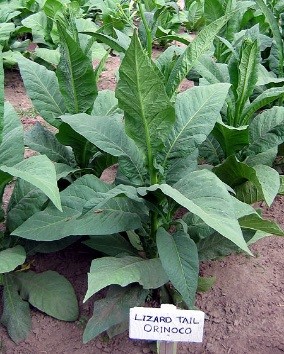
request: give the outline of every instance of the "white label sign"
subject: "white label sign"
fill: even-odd
[[[205,315],[204,312],[197,310],[181,310],[172,305],[162,305],[162,308],[152,308],[136,307],[130,309],[130,316],[129,337],[133,339],[156,340],[162,341],[185,342],[202,342],[203,336],[204,319]]]

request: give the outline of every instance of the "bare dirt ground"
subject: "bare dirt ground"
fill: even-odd
[[[267,237],[251,247],[256,257],[247,257],[241,254],[233,255],[218,261],[212,261],[201,265],[201,271],[203,275],[216,276],[217,280],[212,290],[204,294],[197,294],[197,306],[206,313],[204,341],[202,344],[179,344],[178,353],[211,354],[284,354],[284,238]],[[42,271],[49,269],[55,270],[68,278],[75,288],[80,305],[80,319],[74,323],[66,323],[49,317],[34,309],[32,313],[33,329],[25,342],[16,345],[9,339],[4,328],[0,326],[0,354],[99,354],[103,353],[124,354],[135,354],[152,353],[151,343],[129,340],[127,333],[110,340],[105,335],[86,344],[82,344],[82,335],[85,322],[92,315],[92,299],[84,304],[82,302],[87,286],[87,274],[91,261],[95,255],[83,246],[74,245],[64,250],[53,254],[35,256],[33,270]],[[12,103],[19,113],[26,130],[38,120],[36,113],[31,118],[32,106],[26,95],[19,75],[16,71],[6,73],[6,99]],[[102,75],[99,85],[101,89],[109,88],[113,89],[116,83],[115,72],[119,62],[118,57],[113,57],[108,60],[106,70]],[[264,216],[277,220],[284,229],[284,197],[278,196],[270,209],[264,207]]]

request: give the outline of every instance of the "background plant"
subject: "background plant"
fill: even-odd
[[[57,182],[57,173],[53,164],[44,154],[24,159],[24,137],[22,125],[13,107],[8,103],[4,103],[4,81],[3,62],[0,66],[0,131],[1,135],[0,152],[0,173],[2,209],[3,207],[5,187],[16,177],[16,185],[6,215],[1,208],[1,220],[2,224],[0,238],[0,285],[3,289],[3,310],[1,318],[1,322],[6,328],[12,340],[18,342],[25,339],[31,328],[31,321],[29,304],[50,315],[61,320],[72,321],[76,320],[78,316],[78,305],[75,293],[69,281],[56,272],[50,271],[39,273],[31,272],[29,262],[26,258],[28,254],[23,246],[22,240],[10,237],[10,231],[19,225],[36,211],[40,210],[43,204],[50,199],[57,210],[62,210]]]

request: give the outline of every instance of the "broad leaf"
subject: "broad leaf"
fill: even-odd
[[[191,43],[189,45],[186,50],[179,58],[176,62],[168,79],[166,86],[166,91],[170,98],[174,93],[183,79],[185,78],[188,73],[194,66],[197,62],[199,58],[207,52],[210,48],[215,37],[221,29],[227,22],[231,15],[226,15],[213,22],[201,30],[195,40]]]
[[[215,233],[206,238],[200,240],[197,244],[198,253],[199,257],[199,261],[204,261],[217,259],[239,251],[241,250],[238,247],[228,239],[224,239],[220,234],[215,232]],[[244,232],[244,236],[247,243],[253,236],[255,231],[248,230],[248,232]]]
[[[119,111],[118,106],[118,101],[115,95],[114,91],[108,90],[102,90],[98,92],[98,95],[94,103],[94,105],[91,114],[93,116],[108,116]]]
[[[238,152],[243,148],[249,144],[248,126],[242,126],[237,128],[227,125],[222,122],[217,122],[213,130],[213,134],[218,141],[221,146],[226,157],[227,157]]]
[[[281,78],[283,75],[283,64],[284,60],[283,43],[281,34],[277,20],[274,16],[273,12],[270,9],[265,3],[263,0],[255,0],[256,3],[263,13],[266,19],[270,26],[277,49],[277,54],[279,59],[278,66],[278,73]]]
[[[97,152],[97,148],[85,138],[81,135],[75,131],[66,123],[62,123],[59,128],[59,132],[56,135],[56,137],[61,144],[71,147],[74,153],[75,158],[78,165],[82,168],[88,168],[92,159]]]
[[[120,53],[124,53],[128,47],[129,46],[129,42],[124,40],[120,40],[118,37],[117,39],[105,34],[98,32],[90,32],[89,29],[86,31],[81,31],[81,33],[87,34],[95,38],[96,40],[101,42],[107,45],[112,49]]]
[[[242,228],[265,232],[269,234],[273,234],[277,235],[282,236],[284,235],[284,231],[280,228],[278,224],[271,220],[267,220],[262,218],[256,210],[250,205],[243,202],[239,200],[232,196],[232,200],[234,204],[235,213],[237,217]]]
[[[152,289],[158,288],[163,285],[168,281],[168,276],[166,275],[159,259],[145,259],[138,257],[127,256],[122,258],[106,257],[93,260],[91,266],[90,272],[88,274],[88,289],[85,297],[84,302],[88,300],[92,295],[109,285],[116,284],[123,287],[129,284],[138,282],[145,289]]]
[[[18,163],[23,160],[24,156],[24,151],[23,128],[19,118],[16,113],[12,105],[8,103],[5,103],[4,108],[4,118],[2,121],[3,126],[2,137],[2,141],[0,147],[0,165],[4,164],[8,166],[12,166]]]
[[[101,235],[91,237],[86,241],[82,242],[86,245],[91,248],[101,252],[107,255],[115,257],[121,254],[127,254],[133,256],[137,256],[137,252],[135,248],[120,234],[114,234],[112,235],[107,235],[99,236]]]
[[[2,51],[0,51],[0,145],[2,142],[3,137],[4,121],[4,73],[3,64]]]
[[[216,62],[212,57],[208,55],[203,55],[197,62],[194,67],[194,71],[195,70],[204,78],[210,83],[212,84],[221,83],[229,83],[230,81],[229,73],[227,64],[219,63]]]
[[[168,163],[171,164],[175,162],[175,160],[190,155],[198,146],[204,142],[216,123],[228,92],[229,85],[225,84],[216,84],[212,85],[195,87],[178,95],[176,101],[176,121],[169,136],[166,141],[166,149],[163,158],[162,166],[165,168]]]
[[[42,65],[36,63],[21,56],[18,59],[18,63],[23,81],[28,94],[33,103],[34,106],[39,113],[41,117],[45,119],[48,123],[58,128],[60,124],[59,116],[65,113],[66,110],[63,98],[60,92],[58,81],[54,72],[47,69]]]
[[[247,154],[246,150],[244,155],[248,154],[249,156],[246,157],[245,162],[250,166],[254,166],[258,165],[263,164],[263,165],[272,166],[274,162],[278,152],[278,146],[274,146],[274,147],[269,149],[262,152],[257,153],[256,155],[250,150],[249,149]]]
[[[99,300],[95,301],[93,315],[88,322],[84,331],[83,338],[83,342],[86,343],[97,336],[101,333],[109,328],[122,322],[128,320],[129,314],[129,308],[131,308],[143,304],[148,293],[148,291],[136,286],[135,287],[131,286],[125,287],[114,286],[109,289],[106,298]]]
[[[49,198],[59,210],[62,210],[61,206],[60,199],[59,191],[57,186],[55,169],[53,164],[44,154],[39,156],[33,156],[10,167],[4,165],[0,166],[0,170],[9,174],[16,177],[21,178],[37,187],[38,188],[49,197]]]
[[[25,138],[25,144],[33,150],[45,155],[51,160],[55,162],[61,163],[73,166],[75,162],[74,157],[71,151],[63,145],[58,142],[53,133],[52,133],[41,125],[40,123],[36,123],[34,127],[26,133]]]
[[[225,10],[223,7],[222,1],[218,0],[205,0],[204,3],[204,14],[207,23],[210,23],[218,19],[222,16],[224,15]]]
[[[248,107],[244,112],[242,118],[242,124],[249,124],[249,123],[253,117],[253,114],[262,108],[280,98],[284,98],[284,91],[283,87],[274,87],[276,88],[271,88],[266,90],[257,97]]]
[[[68,113],[72,114],[89,111],[92,107],[97,93],[96,76],[89,58],[82,50],[78,42],[73,39],[59,23],[57,23],[58,30],[60,35],[61,43],[60,49],[61,55],[59,64],[56,73],[59,82],[60,90],[64,98]]]
[[[26,27],[31,29],[33,37],[33,41],[36,43],[48,44],[47,40],[49,36],[51,28],[52,23],[48,23],[48,19],[44,12],[43,11],[39,11],[39,12],[33,14],[21,20],[22,24],[22,25]]]
[[[142,195],[144,195],[148,192],[153,192],[159,189],[165,194],[190,211],[194,214],[198,216],[208,225],[233,242],[239,247],[250,254],[250,252],[243,238],[240,227],[236,219],[231,198],[224,184],[211,172],[207,170],[201,170],[190,173],[183,178],[172,187],[166,184],[155,185],[145,188],[138,188],[138,192]]]
[[[248,150],[245,152],[249,155],[255,155],[260,153],[265,152],[272,148],[276,147],[281,144],[284,140],[284,107],[276,107],[276,106],[272,108],[261,113],[256,117],[254,118],[249,127],[249,136],[250,144]]]
[[[150,165],[153,164],[153,157],[163,145],[175,119],[174,110],[165,91],[163,84],[157,73],[157,69],[143,50],[136,33],[134,34],[130,45],[120,66],[119,73],[120,78],[117,86],[116,95],[119,103],[119,107],[123,109],[125,113],[125,128],[127,133],[146,154]]]
[[[15,279],[9,275],[5,275],[4,278],[3,305],[3,312],[1,318],[1,323],[6,327],[10,337],[14,342],[18,343],[21,341],[25,340],[31,328],[31,319],[30,315],[29,304],[25,301],[19,296],[17,287],[15,283]]]
[[[8,248],[2,251],[0,251],[0,273],[5,273],[13,271],[14,269],[25,262],[26,257],[26,253],[23,247],[19,245],[12,248]]]
[[[94,208],[101,208],[105,203],[114,198],[117,197],[125,196],[130,199],[134,201],[139,203],[143,203],[145,201],[137,195],[137,190],[135,187],[121,184],[116,186],[108,191],[103,193],[98,192],[94,197],[88,200],[84,206],[83,213],[84,214],[90,210]],[[142,209],[143,209],[143,205],[140,205],[141,211],[144,212]],[[140,210],[136,212],[140,214]]]
[[[229,185],[234,188],[248,181],[254,184],[254,186],[258,189],[259,193],[263,196],[268,205],[271,205],[275,197],[278,192],[280,184],[278,172],[268,166],[260,165],[252,167],[248,165],[237,160],[235,156],[232,155],[225,160],[222,164],[218,166],[213,169],[214,173],[225,183]]]
[[[243,217],[239,219],[239,224],[240,222],[241,227],[257,231],[259,230],[264,232],[267,234],[271,234],[280,236],[284,236],[284,231],[274,222],[270,220],[262,219],[260,215],[256,213],[255,214],[251,214]]]
[[[49,315],[58,319],[65,321],[74,321],[78,318],[79,312],[77,299],[73,288],[70,282],[66,278],[54,271],[48,271],[41,273],[37,273],[30,271],[28,272],[21,272],[16,274],[16,277],[20,284],[20,294],[23,299],[27,300],[30,304]]]
[[[59,65],[60,58],[60,54],[58,48],[53,50],[52,49],[36,47],[35,52],[36,57],[37,57],[50,64],[54,67],[57,67],[58,63]]]
[[[102,150],[113,156],[122,157],[122,170],[128,178],[138,182],[138,183],[143,184],[146,172],[144,158],[141,152],[137,147],[132,139],[127,136],[125,132],[122,117],[118,115],[103,117],[102,116],[94,117],[84,114],[77,114],[79,115],[67,116],[63,116],[62,120],[72,127],[72,129],[80,134],[97,147]]]
[[[259,60],[259,49],[258,40],[253,40],[250,38],[245,38],[243,44],[241,48],[240,57],[239,61],[234,64],[238,66],[238,79],[237,86],[233,85],[233,89],[236,96],[236,105],[234,113],[233,122],[230,122],[230,125],[237,127],[243,124],[241,120],[242,113],[246,103],[252,93],[254,88],[257,81],[257,76]]]
[[[179,158],[177,158],[170,160],[164,172],[164,176],[166,181],[169,185],[173,185],[174,184],[179,180],[181,176],[186,175],[196,170],[198,165],[199,150],[197,149],[192,152],[192,153],[185,157]]]
[[[98,192],[103,193],[108,191],[112,187],[92,175],[87,175],[77,180],[60,194],[62,203],[63,212],[60,212],[50,205],[43,211],[35,214],[13,232],[13,234],[28,239],[46,241],[58,240],[67,236],[74,235],[105,235],[112,234],[123,231],[135,229],[141,227],[141,220],[138,214],[139,210],[137,203],[128,199],[125,197],[115,198],[104,203],[98,208],[93,208],[87,213],[81,216],[84,206],[88,200],[97,197]]]
[[[178,291],[189,308],[191,308],[194,304],[198,281],[199,265],[197,249],[194,241],[189,236],[189,235],[182,231],[177,232],[172,235],[168,233],[165,229],[159,228],[157,232],[157,237],[156,241],[160,259],[164,269],[173,285]]]
[[[10,22],[11,23],[0,23],[0,44],[1,46],[5,45],[5,42],[9,40],[12,32],[14,32],[15,28],[15,26],[14,24]]]
[[[219,164],[224,160],[225,156],[224,157],[224,152],[216,138],[211,133],[207,138],[204,143],[200,145],[199,149],[199,153],[200,157],[204,159],[207,163],[214,165],[218,165]]]
[[[271,205],[279,190],[280,186],[280,181],[278,172],[274,169],[268,166],[262,165],[257,165],[253,167],[255,171],[256,175],[257,178],[262,188],[263,195],[265,200],[269,207]]]
[[[9,231],[11,232],[21,225],[25,221],[30,217],[41,209],[48,199],[46,195],[37,188],[31,184],[22,179],[17,179],[12,195],[9,202],[8,209],[6,225]]]

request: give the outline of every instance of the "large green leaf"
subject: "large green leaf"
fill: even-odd
[[[94,156],[97,152],[97,148],[85,138],[81,135],[75,131],[66,123],[62,123],[59,128],[59,132],[56,135],[56,137],[61,144],[71,147],[74,153],[75,158],[78,165],[82,168],[88,168],[90,163]]]
[[[248,126],[243,126],[235,128],[227,125],[222,122],[217,122],[213,130],[213,134],[218,141],[221,146],[226,157],[227,157],[238,152],[243,148],[249,144]]]
[[[119,107],[123,109],[125,113],[125,124],[126,132],[147,155],[149,165],[153,164],[153,156],[159,151],[167,137],[175,118],[173,107],[168,98],[160,78],[157,73],[157,69],[142,48],[136,33],[134,34],[130,45],[121,64],[119,71],[120,78],[117,86],[116,95],[119,103]]]
[[[243,43],[240,54],[240,58],[238,63],[236,63],[238,68],[238,80],[236,88],[233,84],[233,89],[235,93],[236,97],[236,103],[233,120],[230,124],[236,127],[242,125],[241,116],[246,103],[253,91],[257,81],[257,77],[259,60],[259,45],[257,39],[253,40],[250,38],[246,38]]]
[[[119,111],[118,106],[118,101],[116,97],[115,96],[115,92],[110,90],[102,90],[98,92],[98,95],[94,103],[94,105],[91,114],[93,116],[108,116]]]
[[[271,220],[263,219],[259,213],[250,205],[239,200],[232,196],[232,202],[233,200],[236,215],[242,228],[246,228],[252,230],[265,232],[269,234],[273,234],[277,235],[282,236],[284,235],[284,231],[280,227],[278,224]]]
[[[74,321],[78,318],[79,312],[78,304],[74,289],[71,284],[66,278],[54,271],[48,271],[41,273],[37,273],[30,271],[26,272],[21,272],[16,274],[17,281],[19,281],[20,294],[23,299],[27,300],[30,304],[49,315],[58,319],[65,321]]]
[[[87,175],[77,180],[60,194],[62,203],[63,212],[60,212],[51,205],[50,205],[43,211],[35,214],[13,232],[13,234],[28,239],[46,241],[58,240],[67,236],[74,235],[106,235],[141,227],[141,220],[137,213],[139,209],[136,203],[125,197],[115,198],[103,203],[103,205],[92,209],[81,217],[83,208],[87,201],[95,197],[100,193],[106,192],[112,187],[92,175]]]
[[[0,273],[5,273],[13,271],[14,269],[25,262],[26,257],[26,253],[23,247],[19,245],[12,248],[9,248],[2,251],[0,251]]]
[[[269,235],[270,234],[281,236],[284,236],[284,231],[274,222],[270,220],[263,219],[259,214],[255,213],[256,214],[251,214],[243,217],[239,219],[239,222],[242,228],[250,229],[253,230],[257,231],[259,230],[264,232]]]
[[[195,70],[204,78],[210,83],[212,84],[221,83],[229,83],[230,81],[229,73],[228,69],[228,65],[223,63],[217,63],[212,57],[208,55],[204,55],[198,60],[194,66],[194,70]]]
[[[66,147],[58,142],[53,133],[52,133],[41,125],[39,122],[34,127],[25,134],[25,145],[38,152],[45,155],[50,159],[55,162],[62,163],[69,165],[74,166],[75,162],[74,157],[71,151]]]
[[[274,87],[276,88],[271,88],[266,90],[257,97],[253,102],[249,104],[246,110],[245,110],[241,119],[242,120],[242,124],[249,124],[249,123],[253,116],[253,114],[262,108],[280,98],[284,98],[284,91],[283,87]]]
[[[237,246],[228,239],[224,239],[219,233],[215,232],[210,236],[199,241],[197,244],[198,253],[200,261],[205,261],[217,259],[228,255],[234,253],[241,251]],[[255,232],[250,230],[243,232],[245,238],[247,242],[252,238]]]
[[[158,288],[163,285],[168,281],[168,277],[164,270],[160,261],[158,258],[152,259],[145,259],[138,257],[126,256],[121,258],[109,257],[105,257],[93,260],[91,266],[90,272],[88,274],[88,289],[84,299],[84,301],[88,300],[95,293],[109,285],[116,284],[124,287],[129,284],[138,282],[145,289],[149,289]]]
[[[2,137],[2,141],[0,147],[0,165],[4,164],[8,166],[12,166],[18,163],[23,160],[24,156],[24,149],[23,128],[19,118],[16,113],[12,105],[8,103],[5,103],[4,108],[4,118],[2,122],[3,126]]]
[[[148,291],[136,286],[121,287],[117,286],[111,286],[108,292],[106,298],[96,301],[94,305],[93,315],[88,322],[84,331],[83,338],[83,342],[86,343],[97,336],[104,331],[115,325],[128,320],[130,308],[144,304]]]
[[[198,166],[199,150],[197,149],[192,152],[192,153],[185,157],[180,158],[176,158],[169,161],[164,172],[164,177],[166,182],[170,185],[172,185],[177,182],[180,178],[180,177],[196,170]]]
[[[106,192],[102,193],[98,192],[95,197],[89,199],[84,206],[83,213],[84,214],[95,207],[98,208],[102,207],[105,203],[112,199],[116,197],[125,196],[130,199],[139,203],[143,203],[144,200],[137,195],[137,190],[135,187],[121,184],[113,188]],[[140,205],[141,210],[142,212],[143,205]],[[135,212],[140,213],[140,210]]]
[[[208,163],[213,165],[217,165],[221,163],[225,157],[224,152],[222,148],[217,140],[213,135],[214,134],[210,134],[207,138],[204,143],[200,145],[199,150],[199,154],[201,158],[202,158]]]
[[[122,118],[120,115],[106,116],[99,116],[95,117],[84,114],[80,114],[71,116],[67,115],[62,117],[63,121],[71,126],[76,131],[101,150],[102,150],[113,156],[116,156],[122,158],[122,170],[128,178],[136,181],[141,185],[144,181],[146,172],[144,159],[143,155],[136,145],[133,140],[126,135]]]
[[[0,23],[0,44],[1,46],[5,45],[5,42],[9,40],[12,32],[14,32],[15,28],[15,27],[14,23],[9,22],[7,23]]]
[[[9,231],[11,232],[21,225],[25,221],[35,213],[41,210],[44,204],[48,199],[46,195],[37,188],[31,184],[22,179],[17,179],[12,195],[9,202],[8,209],[6,225]]]
[[[168,79],[166,86],[166,90],[167,94],[171,97],[174,93],[183,79],[185,78],[188,73],[194,66],[197,62],[199,58],[207,52],[210,48],[215,37],[221,29],[227,22],[231,15],[226,15],[213,22],[201,30],[195,40],[191,43],[189,45],[186,50],[179,58],[176,62]]]
[[[222,16],[224,15],[225,10],[223,7],[222,1],[218,0],[205,0],[204,3],[204,14],[207,23],[210,23],[218,19]]]
[[[186,304],[190,308],[194,305],[196,292],[198,283],[199,264],[196,244],[189,236],[189,235],[182,231],[177,232],[172,235],[168,233],[164,228],[158,228],[156,241],[160,259],[164,269],[174,287],[178,290]]]
[[[249,156],[246,157],[245,161],[248,165],[253,166],[261,164],[269,166],[272,166],[274,162],[278,152],[278,146],[274,146],[274,147],[259,153],[258,152],[255,156],[249,149]]]
[[[283,44],[282,37],[277,20],[274,16],[274,14],[263,0],[255,0],[256,3],[263,13],[266,19],[270,26],[273,36],[273,38],[276,44],[278,57],[279,58],[278,67],[278,73],[280,77],[283,76],[283,65],[284,59]]]
[[[236,244],[236,245],[250,254],[250,252],[243,238],[241,230],[235,215],[231,198],[224,184],[211,172],[207,170],[199,170],[191,173],[184,177],[172,187],[166,184],[156,185],[144,188],[138,188],[138,192],[142,195],[144,195],[148,192],[153,192],[159,189],[165,194],[190,211],[201,218],[205,223]]]
[[[74,40],[58,22],[57,25],[61,41],[60,51],[61,55],[59,64],[57,68],[56,73],[59,82],[60,90],[64,98],[68,113],[74,114],[89,111],[92,107],[97,93],[96,76],[92,66],[92,63],[88,56],[84,53],[79,44],[79,42]]]
[[[96,40],[101,42],[107,45],[112,49],[120,53],[124,53],[128,47],[129,46],[129,42],[124,40],[122,40],[119,38],[114,38],[108,35],[99,32],[90,32],[89,29],[88,30],[80,31],[82,33],[87,34],[95,38]]]
[[[4,124],[4,71],[3,66],[2,49],[0,52],[0,144],[2,143]]]
[[[228,92],[229,86],[228,84],[216,84],[212,85],[195,87],[182,93],[177,96],[175,107],[176,107],[176,121],[166,141],[166,149],[162,164],[165,169],[167,164],[171,164],[175,162],[175,160],[190,155],[198,146],[204,142],[216,123]]]
[[[246,153],[249,155],[256,155],[260,153],[265,152],[283,143],[284,139],[284,107],[276,106],[272,108],[261,113],[253,119],[249,127],[249,136],[250,144]]]
[[[44,66],[36,63],[21,56],[18,59],[18,63],[23,81],[28,94],[33,103],[34,106],[42,117],[50,124],[58,128],[60,124],[59,116],[65,113],[66,110],[63,98],[60,92],[58,81],[54,72],[45,68]]]
[[[21,178],[37,187],[50,198],[50,199],[59,210],[62,210],[61,205],[59,191],[57,185],[56,174],[55,169],[53,164],[47,157],[43,155],[33,156],[14,165],[10,167],[3,165],[0,166],[0,170],[9,174],[16,177]]]
[[[43,11],[39,11],[39,12],[33,14],[25,18],[21,21],[23,26],[24,26],[31,29],[33,37],[33,41],[36,43],[48,44],[47,40],[50,35],[51,25],[53,24],[49,22],[47,17]]]
[[[232,155],[225,160],[222,164],[214,168],[214,173],[225,183],[229,185],[233,188],[238,187],[248,181],[254,184],[257,189],[262,197],[264,198],[268,205],[270,206],[279,190],[280,182],[278,172],[268,166],[263,165],[259,165],[252,167],[242,162],[238,161],[236,157]]]
[[[3,312],[1,318],[1,323],[6,327],[9,334],[13,341],[17,343],[23,340],[25,340],[31,328],[31,319],[30,315],[29,304],[25,301],[19,296],[17,287],[15,281],[14,277],[10,275],[5,275],[4,278],[3,305]]]

